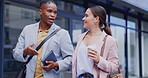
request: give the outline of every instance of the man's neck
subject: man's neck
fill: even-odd
[[[48,30],[51,26],[52,25],[48,25],[44,23],[40,22],[39,25],[39,30],[44,31],[44,30]]]

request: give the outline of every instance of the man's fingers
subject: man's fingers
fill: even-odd
[[[47,71],[51,70],[46,66],[42,66],[43,69]]]
[[[29,50],[35,52],[36,52],[38,51],[32,48],[33,47],[28,47]]]
[[[33,48],[29,46],[28,49],[33,51],[34,49]]]
[[[34,52],[37,54],[39,54],[39,52],[35,50]]]
[[[49,71],[54,68],[54,62],[52,61],[47,61],[45,62],[49,64],[46,66],[42,66],[43,69],[47,71]]]
[[[54,64],[54,62],[52,61],[46,61],[47,64]]]
[[[28,55],[38,55],[39,53],[37,50],[33,49],[30,47],[26,48],[28,49],[27,52]]]
[[[33,44],[32,44],[28,47],[33,47],[35,45]]]
[[[33,55],[38,55],[40,53],[33,51],[33,53],[32,51]]]

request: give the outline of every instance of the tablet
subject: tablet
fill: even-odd
[[[57,60],[57,59],[52,49],[51,51],[47,56],[44,60],[43,58],[42,64],[43,62],[43,65],[49,65],[45,62],[48,61],[52,61],[56,62]]]

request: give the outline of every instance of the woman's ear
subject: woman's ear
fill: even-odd
[[[99,18],[100,17],[96,16],[94,21],[96,22],[94,23],[98,23],[99,22]]]
[[[99,17],[97,15],[96,20],[97,21],[99,21]]]

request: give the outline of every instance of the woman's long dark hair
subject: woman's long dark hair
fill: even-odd
[[[101,6],[96,6],[88,8],[90,9],[94,16],[95,17],[97,17],[98,16],[100,21],[99,25],[101,30],[104,30],[107,34],[112,36],[111,30],[106,21],[106,10]],[[104,24],[104,28],[103,26]],[[103,27],[103,28],[102,29],[102,27]]]

